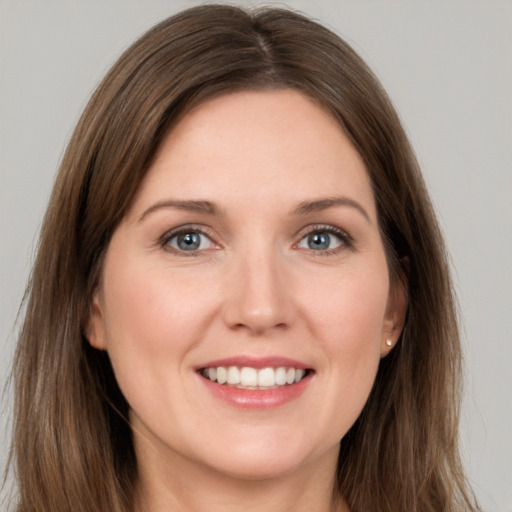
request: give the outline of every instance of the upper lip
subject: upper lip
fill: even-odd
[[[311,367],[304,363],[287,357],[277,356],[256,357],[248,355],[241,355],[210,361],[196,367],[197,371],[205,368],[237,366],[238,367],[250,367],[260,369],[270,367],[285,367],[299,369],[311,369]]]

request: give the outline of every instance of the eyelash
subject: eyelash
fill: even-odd
[[[328,225],[321,224],[317,225],[310,225],[300,232],[300,241],[293,245],[296,247],[307,237],[317,233],[333,235],[340,241],[340,245],[332,249],[317,250],[309,249],[309,253],[315,257],[322,256],[331,256],[336,255],[344,250],[354,248],[354,239],[345,231],[333,225]]]
[[[314,225],[304,228],[299,234],[300,238],[298,242],[293,245],[294,248],[299,249],[298,245],[307,237],[317,233],[333,235],[340,241],[340,245],[332,249],[315,250],[311,249],[305,249],[315,256],[326,256],[335,255],[344,250],[354,248],[354,240],[347,232],[335,226],[329,225]],[[178,236],[193,233],[207,237],[211,244],[217,245],[209,230],[195,225],[185,225],[166,232],[158,239],[158,243],[164,250],[187,257],[192,256],[198,256],[204,249],[186,251],[177,249],[170,246],[170,242]]]
[[[158,239],[158,243],[164,250],[187,257],[197,256],[205,249],[185,251],[177,249],[171,246],[170,243],[173,239],[181,235],[189,234],[193,233],[207,237],[211,244],[217,245],[209,231],[204,226],[186,225],[171,230],[165,233]]]

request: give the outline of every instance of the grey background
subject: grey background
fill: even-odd
[[[512,202],[510,195],[512,188],[512,1],[441,1],[299,0],[283,3],[312,15],[346,38],[374,69],[398,108],[420,160],[450,248],[463,325],[466,369],[466,387],[462,423],[464,456],[469,475],[484,510],[491,512],[512,512]],[[6,379],[14,344],[14,321],[33,257],[34,243],[58,163],[74,125],[91,92],[114,59],[143,31],[167,15],[199,2],[170,0],[51,1],[0,0],[0,385]],[[0,466],[4,465],[8,443],[9,397],[3,403],[0,431]]]

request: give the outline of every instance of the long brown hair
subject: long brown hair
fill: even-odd
[[[137,466],[127,417],[128,405],[115,381],[107,354],[91,348],[83,334],[83,325],[111,235],[126,212],[164,135],[191,105],[215,95],[243,89],[295,88],[316,99],[337,118],[361,155],[371,178],[392,278],[407,281],[409,305],[404,331],[394,351],[382,360],[373,390],[359,419],[342,440],[335,495],[342,495],[353,512],[459,511],[476,509],[460,464],[457,443],[460,361],[456,314],[443,242],[416,160],[393,107],[374,75],[346,43],[322,26],[301,15],[282,9],[246,10],[231,6],[209,5],[189,9],[160,23],[140,38],[118,60],[94,93],[80,120],[64,156],[41,231],[37,257],[26,295],[26,312],[19,339],[14,368],[15,398],[13,453],[17,471],[19,512],[54,512],[85,511],[126,512],[132,509]]]

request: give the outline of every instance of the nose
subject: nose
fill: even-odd
[[[268,251],[266,255],[261,252],[249,255],[243,254],[232,266],[225,286],[224,320],[230,329],[245,331],[251,335],[262,335],[289,327],[293,319],[293,306],[291,296],[291,284],[284,267],[278,256]]]

